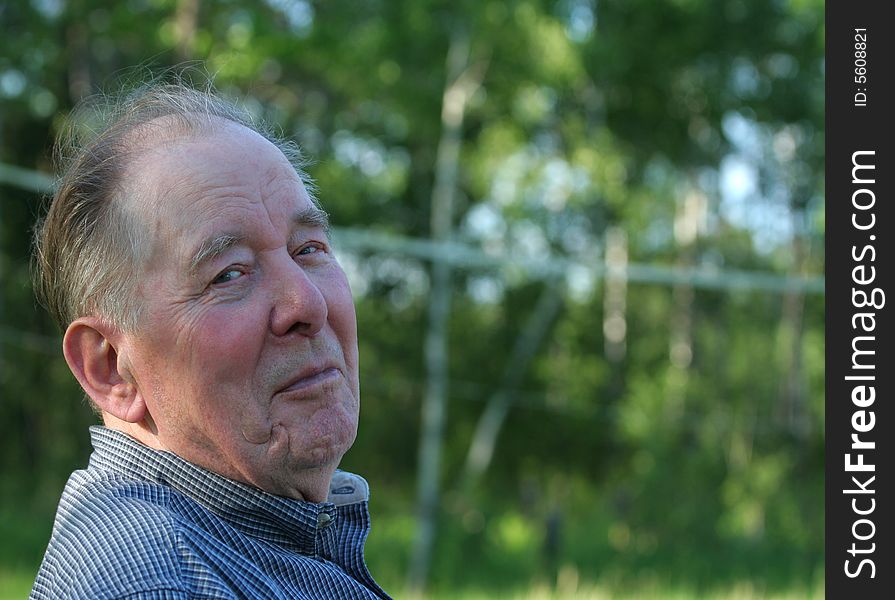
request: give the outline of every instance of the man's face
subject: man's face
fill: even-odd
[[[136,167],[132,184],[142,190],[139,210],[144,216],[152,246],[136,292],[144,308],[142,324],[124,338],[129,370],[146,404],[161,445],[186,459],[218,473],[280,495],[298,497],[309,480],[327,479],[355,438],[359,406],[356,323],[352,296],[344,273],[334,257],[327,236],[325,217],[312,203],[302,182],[281,152],[256,133],[230,123],[215,134],[179,141],[149,152]]]

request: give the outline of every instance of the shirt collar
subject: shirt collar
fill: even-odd
[[[123,475],[167,486],[199,503],[216,515],[248,535],[274,543],[308,555],[331,555],[335,553],[341,508],[368,500],[369,488],[366,481],[359,476],[338,470],[331,483],[328,502],[315,503],[273,495],[256,488],[224,477],[193,464],[172,453],[149,448],[123,432],[95,425],[90,430],[94,452],[90,458],[90,467],[111,470]]]

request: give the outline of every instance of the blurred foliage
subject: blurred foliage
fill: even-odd
[[[606,351],[607,286],[594,269],[603,263],[607,230],[624,232],[628,261],[670,268],[740,269],[793,277],[823,273],[823,3],[818,0],[525,0],[233,1],[165,0],[25,0],[0,5],[0,162],[48,173],[51,142],[63,116],[78,99],[186,60],[195,60],[194,78],[210,71],[219,87],[299,141],[314,163],[311,169],[335,224],[418,238],[428,237],[430,200],[450,39],[459,30],[471,39],[470,61],[485,74],[465,113],[455,222],[457,239],[487,254],[536,264],[550,256],[575,262],[560,283],[536,280],[512,267],[455,270],[450,335],[450,403],[434,590],[492,594],[535,588],[620,590],[635,583],[710,595],[719,589],[746,590],[744,597],[814,593],[823,559],[824,312],[822,295],[630,282],[624,290],[623,353],[612,359]],[[35,192],[0,182],[0,511],[0,581],[8,570],[36,568],[64,479],[89,455],[86,426],[94,421],[60,355],[58,333],[32,299],[28,274],[29,237],[43,200]],[[357,296],[364,399],[359,439],[342,466],[365,474],[373,486],[374,529],[368,551],[371,568],[398,596],[410,550],[420,401],[425,385],[422,357],[430,263],[398,252],[345,252],[341,256]],[[477,420],[503,379],[507,357],[545,285],[563,285],[564,307],[518,385],[489,470],[476,488],[462,492],[458,483]]]

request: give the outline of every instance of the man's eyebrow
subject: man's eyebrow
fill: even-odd
[[[321,227],[328,235],[330,230],[329,215],[322,209],[316,206],[312,206],[296,213],[293,217],[292,221],[293,227],[299,226],[310,227]]]
[[[209,238],[202,242],[194,254],[190,262],[190,273],[196,273],[203,264],[216,258],[230,249],[244,242],[245,236],[230,233],[226,233]],[[292,219],[292,227],[321,227],[328,236],[330,230],[329,217],[325,211],[315,206],[296,212]]]
[[[202,243],[194,254],[190,264],[190,273],[196,273],[203,264],[219,256],[228,250],[244,241],[244,237],[237,235],[227,233],[209,238],[202,242]]]

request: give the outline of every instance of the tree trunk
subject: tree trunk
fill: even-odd
[[[427,377],[427,384],[422,406],[422,424],[419,450],[417,502],[417,532],[408,577],[408,585],[411,595],[421,595],[426,585],[434,542],[439,498],[441,458],[448,394],[448,332],[451,292],[451,276],[449,263],[436,257],[432,267],[432,282],[428,315],[429,321],[424,348]],[[442,243],[451,240],[454,198],[457,186],[463,119],[468,101],[480,84],[483,71],[469,67],[469,38],[465,32],[459,31],[452,36],[447,58],[447,78],[444,90],[441,119],[442,131],[436,155],[435,177],[431,199],[431,234],[433,241]]]
[[[192,59],[194,54],[193,50],[197,24],[199,8],[199,0],[178,0],[175,20],[176,26],[177,54],[180,61],[186,61]]]
[[[506,366],[500,389],[489,399],[477,425],[466,459],[461,489],[466,497],[490,464],[499,434],[514,398],[513,393],[520,383],[555,318],[562,306],[562,298],[559,288],[559,282],[549,280],[530,316],[525,328],[518,338]]]
[[[692,341],[694,290],[692,282],[686,281],[674,285],[673,292],[673,301],[670,328],[669,351],[670,368],[666,396],[666,418],[672,422],[683,415],[689,370],[693,358]],[[692,185],[682,200],[678,203],[674,225],[675,240],[678,247],[678,267],[683,270],[693,268],[696,242],[706,216],[707,199],[704,193]]]
[[[605,234],[605,261],[606,273],[604,285],[603,318],[604,356],[612,366],[608,390],[608,397],[611,401],[620,397],[623,391],[623,371],[621,364],[626,354],[627,324],[626,312],[628,249],[626,233],[619,227],[610,227]]]
[[[68,84],[70,100],[74,104],[93,93],[93,87],[90,65],[90,51],[87,26],[82,22],[74,19],[66,28],[66,39],[68,62]],[[76,10],[72,10],[72,15],[79,14]]]
[[[802,340],[804,301],[804,293],[797,288],[783,293],[782,312],[778,335],[782,345],[784,373],[781,380],[780,395],[784,411],[783,420],[786,428],[797,437],[804,437],[808,432],[809,426],[804,389],[802,363]],[[806,251],[803,239],[803,229],[800,225],[800,215],[797,208],[791,208],[793,224],[792,255],[792,273],[801,274],[806,258]]]

